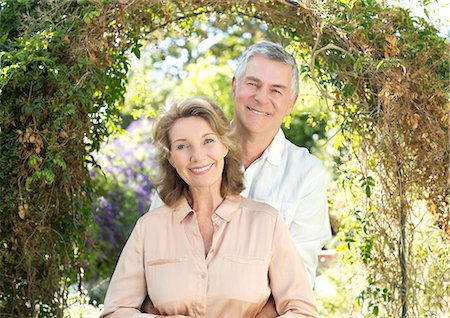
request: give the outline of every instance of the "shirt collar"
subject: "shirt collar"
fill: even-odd
[[[193,210],[190,206],[187,200],[183,195],[176,203],[174,208],[174,212],[176,220],[179,222],[183,221],[189,213],[193,211]]]
[[[260,158],[264,160],[266,159],[272,164],[276,166],[278,166],[279,165],[281,160],[282,152],[284,148],[286,140],[285,135],[282,129],[280,128],[272,141],[262,154]],[[233,128],[233,120],[231,120],[230,124]]]
[[[241,195],[236,195],[234,196],[227,196],[224,200],[219,206],[214,213],[221,218],[228,222],[232,219],[233,214],[237,211],[240,205],[241,201]],[[190,206],[186,198],[182,197],[176,202],[174,209],[175,217],[178,222],[182,222],[186,218],[189,213],[194,211]]]
[[[283,150],[285,145],[286,139],[284,133],[281,128],[279,130],[272,141],[266,149],[261,157],[263,158],[261,159],[267,159],[267,161],[276,166],[280,164]]]

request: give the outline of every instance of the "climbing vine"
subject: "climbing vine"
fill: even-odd
[[[342,157],[340,169],[342,183],[361,203],[349,208],[355,226],[347,226],[342,251],[367,267],[367,286],[357,299],[367,316],[418,316],[448,309],[446,302],[417,305],[422,293],[434,294],[440,300],[447,291],[426,283],[431,276],[419,276],[415,263],[421,257],[414,244],[416,227],[412,213],[415,202],[424,202],[428,214],[435,218],[435,230],[448,240],[450,229],[448,209],[448,170],[449,158],[448,127],[448,41],[438,36],[436,29],[420,18],[411,18],[407,10],[385,7],[375,0],[284,1],[218,1],[84,0],[72,1],[2,0],[0,4],[0,171],[1,212],[0,276],[0,311],[3,316],[26,317],[48,316],[61,317],[69,286],[81,279],[80,259],[83,255],[85,226],[91,217],[87,207],[90,187],[86,166],[91,159],[89,155],[112,130],[123,100],[130,52],[139,57],[142,41],[159,42],[157,30],[174,28],[187,34],[194,31],[193,19],[205,19],[213,13],[228,16],[242,15],[262,20],[291,43],[291,50],[304,62],[300,71],[313,79],[327,100],[329,108],[335,116],[337,129],[336,146]],[[448,249],[441,254],[443,280],[448,278]]]

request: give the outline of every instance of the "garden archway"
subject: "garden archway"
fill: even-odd
[[[1,267],[6,269],[1,280],[1,299],[9,315],[36,316],[39,311],[60,315],[70,281],[61,284],[61,278],[73,278],[78,269],[84,230],[88,213],[77,205],[89,190],[85,165],[89,147],[94,150],[108,133],[108,124],[119,112],[118,105],[125,91],[128,51],[138,54],[141,39],[159,41],[151,36],[154,29],[176,27],[187,32],[193,27],[192,19],[206,17],[210,14],[245,15],[265,21],[287,39],[294,42],[294,53],[308,61],[310,76],[328,99],[330,108],[337,116],[342,152],[361,161],[360,169],[348,173],[357,187],[362,187],[363,210],[354,210],[358,225],[355,229],[362,244],[354,246],[350,238],[346,243],[369,269],[366,297],[369,301],[368,310],[404,317],[420,312],[413,296],[417,279],[415,265],[406,261],[413,258],[414,225],[409,218],[414,200],[424,200],[444,235],[450,234],[447,187],[449,147],[447,140],[448,117],[447,108],[448,51],[446,41],[437,36],[437,31],[421,20],[414,21],[404,9],[387,9],[374,1],[310,1],[299,3],[291,0],[247,1],[99,1],[80,0],[76,2],[5,1],[1,9],[5,43],[2,47],[1,102],[1,161],[5,167],[1,174],[1,190],[5,195],[0,207],[5,212],[1,222],[2,234]],[[386,261],[385,274],[376,270],[374,263]]]

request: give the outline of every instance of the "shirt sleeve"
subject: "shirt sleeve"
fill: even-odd
[[[272,255],[269,267],[269,278],[270,286],[275,303],[276,310],[280,315],[280,317],[318,317],[318,313],[311,284],[302,259],[295,247],[287,227],[281,218],[277,217],[274,233],[274,237],[272,245]]]
[[[315,280],[317,265],[318,253],[324,245],[331,237],[331,231],[328,212],[328,204],[326,192],[326,174],[322,165],[319,161],[316,166],[312,168],[302,187],[302,191],[297,202],[293,219],[289,226],[292,237],[297,248],[303,259],[312,284],[313,286]]]
[[[157,315],[141,313],[140,308],[147,294],[143,253],[143,240],[140,221],[138,221],[122,251],[109,285],[106,295],[104,305],[104,310],[100,318],[153,318]]]

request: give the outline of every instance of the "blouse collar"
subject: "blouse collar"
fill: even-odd
[[[222,203],[218,206],[214,212],[216,215],[228,222],[232,219],[232,217],[237,210],[240,206],[241,200],[243,198],[239,195],[231,195],[224,198]],[[186,198],[182,196],[182,198],[178,200],[174,207],[175,218],[178,222],[182,222],[191,212],[195,212],[190,206]]]

